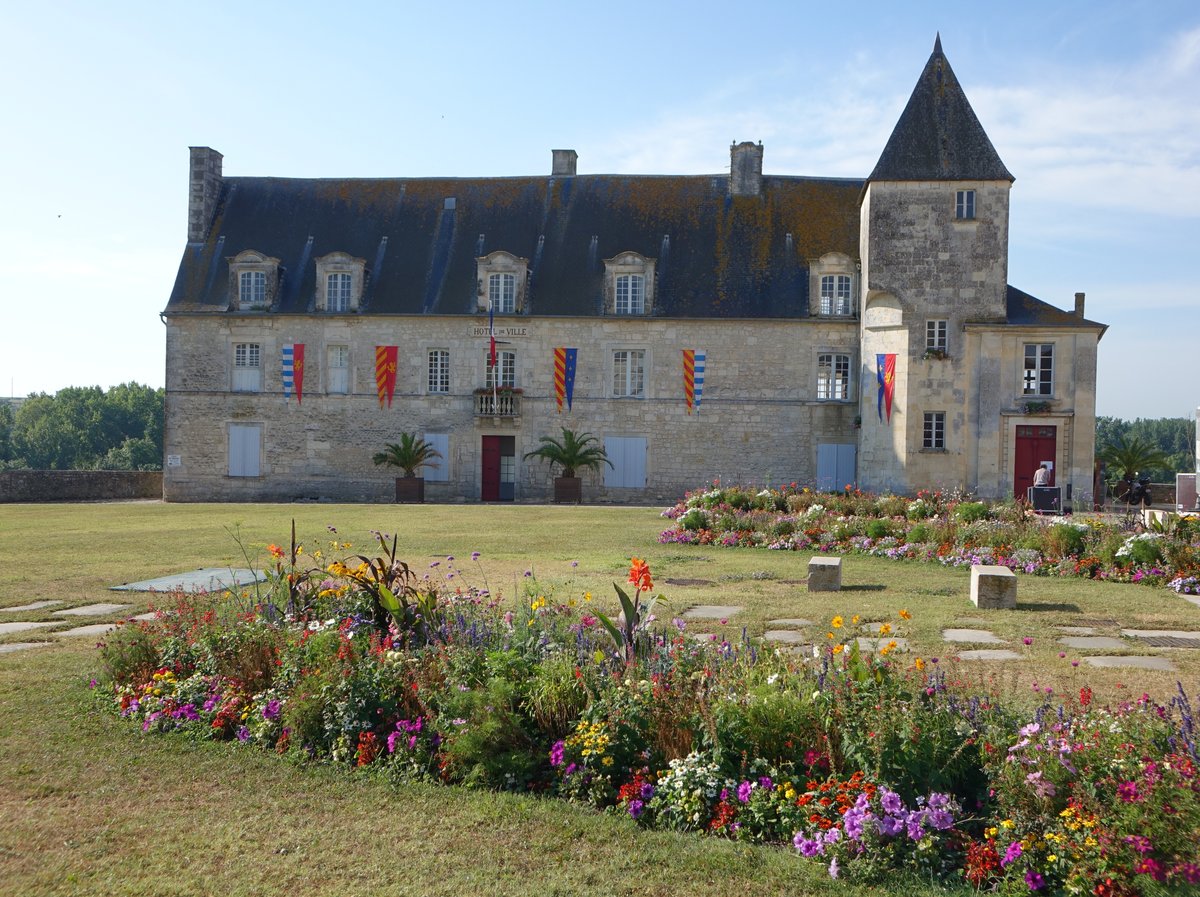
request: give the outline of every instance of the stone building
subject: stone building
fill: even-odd
[[[1081,493],[1091,491],[1097,343],[1106,328],[1084,318],[1083,293],[1063,312],[1007,284],[1009,173],[980,126],[938,41],[874,171],[864,180],[765,175],[762,144],[735,143],[728,174],[689,177],[578,174],[575,151],[554,150],[550,175],[492,178],[302,179],[222,176],[222,155],[207,147],[192,147],[188,242],[168,307],[164,497],[170,500],[389,500],[395,472],[373,466],[370,456],[404,432],[420,433],[441,451],[442,462],[424,471],[429,500],[547,500],[553,471],[522,456],[565,426],[601,439],[614,466],[584,477],[588,501],[665,502],[711,480],[874,489],[964,488],[984,496],[1023,495],[1040,461],[1052,462],[1055,482]]]

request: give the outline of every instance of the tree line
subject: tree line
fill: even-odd
[[[68,387],[52,395],[45,393],[33,394],[18,405],[0,399],[0,469],[24,468],[60,470],[74,469],[157,470],[162,468],[163,445],[164,390],[130,382],[106,390],[100,387]]]
[[[1096,431],[1097,456],[1108,463],[1107,478],[1111,481],[1128,474],[1138,473],[1156,483],[1174,483],[1176,473],[1187,473],[1196,471],[1196,423],[1194,419],[1182,418],[1138,419],[1130,421],[1112,417],[1098,417]]]

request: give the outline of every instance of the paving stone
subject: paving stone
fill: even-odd
[[[4,623],[0,623],[0,635],[38,629],[58,625],[56,622],[8,622]]]
[[[744,606],[701,605],[697,605],[683,612],[683,617],[687,619],[723,619],[734,615],[743,610]]]
[[[122,591],[152,591],[219,592],[224,590],[265,580],[266,576],[262,571],[253,571],[247,568],[238,569],[220,568],[203,568],[198,570],[181,572],[149,580],[113,586],[109,590]]]
[[[74,637],[91,636],[104,634],[116,628],[116,624],[91,624],[56,633],[55,635],[67,637]]]
[[[13,653],[18,651],[47,646],[50,643],[44,642],[35,642],[31,643],[23,642],[0,644],[0,654]]]
[[[802,627],[814,625],[813,621],[802,618],[785,618],[783,619],[777,619],[768,621],[767,625],[775,627]]]
[[[48,607],[64,603],[60,600],[40,600],[24,605],[12,607],[0,608],[0,612],[21,612],[37,610]]]
[[[129,604],[97,603],[78,607],[60,610],[51,613],[55,616],[97,616],[110,614],[133,606]]]
[[[1124,649],[1130,646],[1120,639],[1106,636],[1067,636],[1057,639],[1058,643],[1071,648],[1082,650],[1101,650]]]
[[[1152,637],[1166,637],[1184,639],[1200,640],[1200,632],[1195,631],[1161,630],[1122,629],[1122,634],[1126,636],[1135,638]]]
[[[892,642],[896,642],[895,649],[898,650],[906,649],[909,645],[907,639],[900,637],[885,636],[880,638],[858,637],[857,640],[860,650],[876,652],[882,647]]]
[[[1131,667],[1141,669],[1161,671],[1175,671],[1176,667],[1169,658],[1156,656],[1089,656],[1084,658],[1087,663],[1096,667],[1110,668]]]
[[[1084,636],[1088,636],[1095,635],[1096,631],[1095,628],[1087,626],[1055,626],[1057,630],[1067,635]]]
[[[942,634],[943,639],[948,642],[984,644],[1004,644],[1005,642],[990,631],[974,629],[943,629]]]
[[[1188,601],[1200,607],[1200,596],[1192,595],[1185,595],[1181,597],[1183,597]]]
[[[138,621],[151,621],[157,619],[157,613],[153,611],[141,614],[140,614],[130,618],[131,620]]]
[[[665,585],[682,586],[705,586],[713,584],[713,580],[692,578],[669,578],[662,581]]]
[[[1021,655],[1007,649],[978,649],[958,652],[956,656],[962,660],[982,660],[989,661],[1022,660]]]
[[[795,630],[780,630],[768,630],[763,637],[765,641],[789,644],[799,644],[810,643],[810,639],[805,633]]]

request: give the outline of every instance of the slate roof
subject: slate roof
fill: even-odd
[[[916,180],[1015,180],[1001,160],[975,114],[942,50],[939,34],[934,49],[903,111],[869,180],[911,181]]]
[[[728,174],[693,176],[592,175],[445,179],[306,179],[225,177],[207,240],[187,245],[166,312],[224,312],[230,305],[228,260],[247,249],[280,259],[282,278],[273,312],[307,313],[314,307],[316,258],[338,250],[367,260],[363,314],[476,314],[477,258],[499,249],[529,260],[530,284],[525,313],[541,315],[600,315],[603,301],[604,259],[632,250],[657,261],[654,315],[674,317],[801,317],[808,314],[808,262],[830,251],[858,257],[860,180],[764,176],[761,195],[730,197]]]
[[[1007,288],[1007,324],[1019,325],[1055,327],[1078,327],[1099,329],[1102,336],[1108,325],[1086,319],[1047,303],[1010,285]]]

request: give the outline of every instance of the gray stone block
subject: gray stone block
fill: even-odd
[[[971,580],[970,595],[972,603],[981,609],[1015,609],[1017,594],[1017,580],[1015,575],[1008,567],[989,565],[973,565],[971,569]]]
[[[840,591],[841,585],[841,557],[814,557],[809,561],[808,570],[808,592],[827,591]]]

